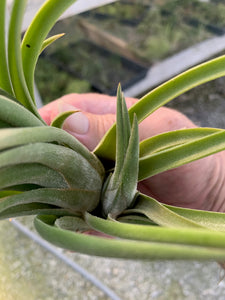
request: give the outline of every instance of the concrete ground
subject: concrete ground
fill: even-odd
[[[221,300],[225,299],[225,282],[223,279],[223,272],[220,268],[217,263],[210,263],[166,261],[149,262],[131,261],[90,257],[65,251],[66,255],[78,263],[85,268],[113,290],[122,300],[133,300],[137,299],[148,300],[152,299],[161,300],[215,300],[213,299]],[[77,273],[71,271],[71,269],[16,230],[9,221],[2,221],[0,229],[0,300],[77,300],[104,300],[109,299],[100,291]],[[31,219],[29,218],[25,221],[30,223]]]

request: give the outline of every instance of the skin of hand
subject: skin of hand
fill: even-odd
[[[225,153],[224,151],[174,169],[159,174],[140,182],[138,186],[138,190],[164,203],[177,206],[197,209],[218,211],[225,212],[225,203],[224,199],[225,191],[225,169],[224,167]],[[78,110],[80,111],[70,116],[65,122],[63,128],[68,132],[74,136],[90,150],[93,150],[106,132],[116,120],[116,97],[109,96],[98,94],[88,93],[90,94],[70,94],[50,103],[39,110],[42,117],[48,125],[60,113],[71,110]],[[142,122],[139,126],[139,132],[140,140],[165,132],[180,129],[197,127],[185,115],[175,110],[164,107],[161,107]],[[126,98],[128,108],[139,100],[132,98]]]

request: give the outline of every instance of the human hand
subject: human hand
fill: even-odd
[[[224,197],[225,193],[224,181],[225,177],[224,160],[225,152],[218,153],[175,169],[170,170],[154,176],[139,183],[138,189],[142,192],[164,203],[184,207],[199,209],[221,211],[225,211]],[[81,111],[72,115],[65,121],[63,128],[70,133],[91,150],[95,148],[103,136],[106,132],[116,120],[116,97],[112,97],[98,94],[69,94],[47,105],[40,109],[40,114],[48,125],[59,113],[71,110],[77,109]],[[147,118],[139,125],[139,132],[140,140],[165,132],[185,128],[192,128],[196,127],[186,116],[175,110],[164,107],[160,108]],[[128,108],[134,104],[138,99],[128,98],[126,100]]]

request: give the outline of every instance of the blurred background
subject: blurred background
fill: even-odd
[[[35,80],[41,101],[45,104],[65,94],[74,92],[78,93],[95,92],[114,95],[120,81],[126,96],[140,97],[157,85],[192,66],[224,53],[225,47],[225,3],[221,0],[202,1],[194,0],[152,0],[90,1],[79,0],[54,27],[52,34],[65,32],[67,34],[43,52],[38,63]],[[28,237],[23,234],[17,224],[2,220],[0,230],[0,300],[32,300],[115,299],[132,300],[136,299],[177,300],[225,299],[225,289],[224,272],[217,263],[159,261],[155,262],[129,261],[91,257],[60,250],[55,250],[70,260],[69,265],[35,242],[32,236]],[[177,98],[168,105],[185,113],[198,125],[225,128],[224,114],[225,110],[225,92],[224,77],[196,88]],[[24,30],[34,13],[44,1],[40,0],[30,0],[28,4],[24,25]],[[105,286],[96,286],[96,281],[90,281],[88,275],[72,270],[71,262],[77,263]],[[33,233],[32,217],[17,219]],[[106,285],[110,290],[103,290]],[[12,1],[8,1],[9,7]]]

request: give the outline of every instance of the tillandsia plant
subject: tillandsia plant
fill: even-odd
[[[28,215],[35,215],[34,225],[43,238],[58,246],[74,251],[91,255],[135,259],[209,259],[219,261],[225,261],[225,214],[180,208],[162,204],[137,190],[137,182],[165,171],[199,159],[225,149],[225,130],[210,128],[185,129],[161,134],[150,138],[139,143],[138,132],[138,124],[157,109],[179,95],[203,83],[225,75],[225,56],[214,59],[191,69],[177,76],[148,93],[128,110],[120,86],[118,87],[117,104],[117,120],[92,153],[76,139],[61,129],[63,123],[69,115],[76,112],[72,111],[61,114],[52,122],[51,126],[47,126],[40,116],[35,103],[34,90],[34,73],[36,64],[41,51],[62,35],[48,37],[48,33],[61,14],[75,1],[47,0],[37,13],[21,40],[21,26],[26,5],[26,0],[14,0],[10,16],[9,26],[6,25],[6,0],[0,0],[0,190],[0,219]],[[95,236],[84,234],[92,229],[102,234]]]

